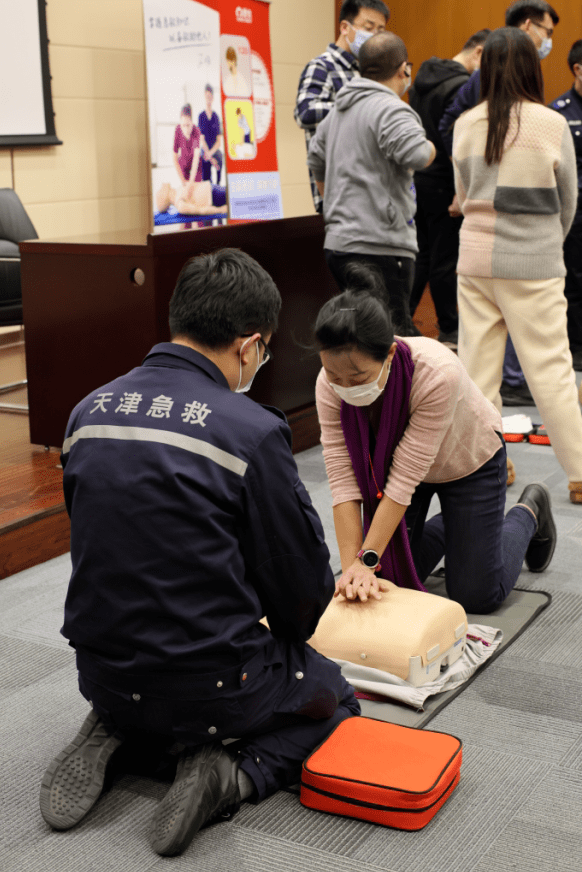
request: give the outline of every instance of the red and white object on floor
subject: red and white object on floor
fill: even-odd
[[[459,782],[462,757],[462,741],[453,735],[402,726],[364,717],[353,717],[342,721],[329,736],[303,763],[300,800],[303,805],[320,811],[349,817],[404,830],[418,830],[426,826],[446,801]]]
[[[545,427],[542,423],[541,425],[535,426],[535,432],[528,435],[528,441],[533,444],[551,445],[551,443]]]
[[[527,441],[529,434],[533,434],[535,430],[534,426],[530,417],[523,414],[517,414],[512,416],[507,416],[502,418],[503,435],[506,442],[520,442]]]

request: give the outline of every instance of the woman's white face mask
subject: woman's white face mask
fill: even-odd
[[[351,405],[358,406],[365,406],[370,405],[381,396],[387,383],[391,367],[391,361],[387,368],[387,372],[380,389],[379,384],[383,377],[383,373],[385,364],[383,364],[377,378],[371,382],[349,387],[344,387],[328,382],[332,388],[341,399]]]

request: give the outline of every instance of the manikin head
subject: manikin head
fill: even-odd
[[[156,207],[159,212],[166,212],[171,205],[175,205],[176,197],[176,189],[172,187],[169,183],[163,183],[156,195]]]

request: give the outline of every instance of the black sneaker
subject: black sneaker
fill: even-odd
[[[237,776],[240,761],[231,757],[220,742],[214,742],[183,753],[179,761],[175,780],[168,793],[157,808],[152,821],[151,843],[154,850],[162,856],[174,856],[183,852],[196,834],[204,825],[222,816],[230,817],[240,807],[241,799]]]
[[[108,730],[95,712],[91,711],[85,720],[78,734],[68,746],[56,756],[47,769],[42,779],[40,793],[40,810],[45,821],[54,829],[65,830],[74,826],[84,818],[96,803],[102,793],[107,765],[116,749],[123,743],[124,737],[121,733]]]
[[[522,385],[514,387],[503,381],[500,390],[503,406],[535,406],[535,401],[525,381]]]
[[[523,504],[532,510],[537,520],[537,530],[530,542],[525,557],[526,565],[531,572],[542,572],[547,568],[552,558],[557,543],[557,532],[551,509],[551,500],[550,493],[546,485],[542,483],[533,483],[526,486],[519,499],[517,504]]]

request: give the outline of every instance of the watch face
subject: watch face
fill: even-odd
[[[362,556],[362,561],[364,565],[370,568],[376,567],[379,561],[378,555],[374,550],[369,550],[364,552]]]

